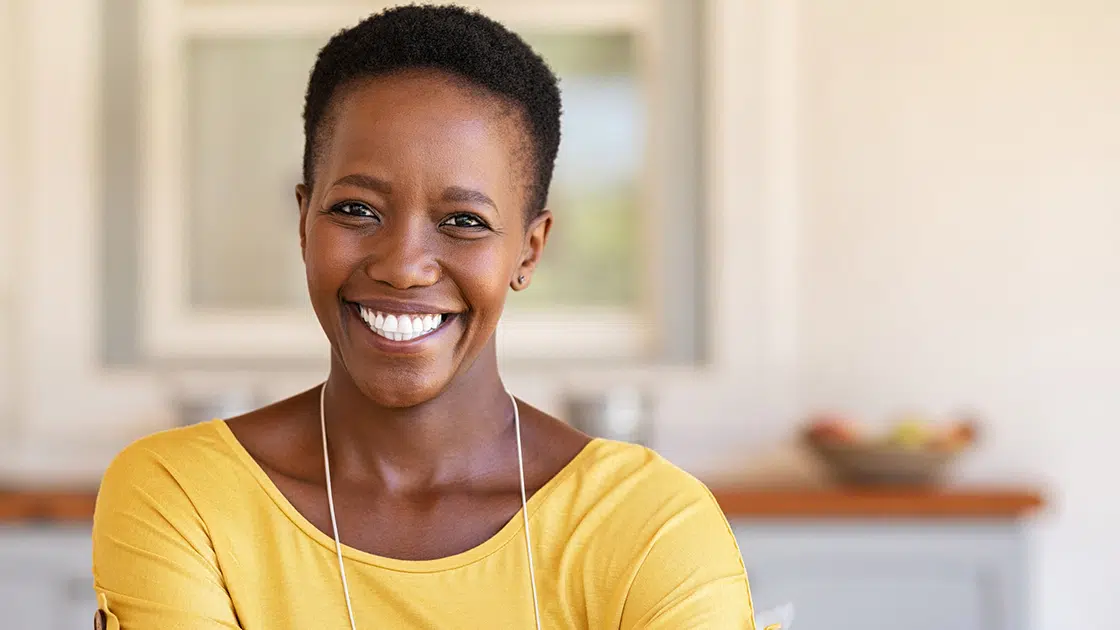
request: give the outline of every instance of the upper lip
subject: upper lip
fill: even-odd
[[[457,309],[452,309],[419,302],[405,302],[381,299],[345,299],[349,302],[357,304],[374,311],[391,314],[433,315],[455,313]]]

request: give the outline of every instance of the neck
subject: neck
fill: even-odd
[[[484,352],[465,373],[458,375],[447,389],[431,400],[409,408],[384,407],[369,399],[353,381],[344,368],[334,362],[326,384],[324,406],[332,469],[339,478],[362,484],[374,483],[393,493],[413,493],[484,477],[515,448],[512,404],[499,376],[494,352]]]

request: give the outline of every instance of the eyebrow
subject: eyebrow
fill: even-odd
[[[363,174],[349,174],[335,181],[333,185],[350,185],[385,194],[390,194],[392,187],[388,182],[375,177]]]
[[[471,203],[487,205],[497,211],[498,209],[496,203],[487,195],[479,191],[456,186],[450,186],[445,189],[443,193],[442,200],[446,202]]]
[[[471,203],[487,205],[497,211],[497,204],[488,196],[480,191],[458,186],[445,187],[441,200],[445,202],[460,203]],[[389,182],[366,174],[355,173],[347,175],[335,181],[333,185],[351,185],[384,194],[391,194],[393,188]]]

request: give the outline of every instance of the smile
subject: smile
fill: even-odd
[[[361,318],[372,332],[388,340],[401,342],[414,340],[428,335],[437,330],[448,319],[442,314],[411,314],[391,313],[373,310],[357,303],[357,308]]]

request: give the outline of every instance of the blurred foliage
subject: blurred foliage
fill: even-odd
[[[625,33],[565,34],[521,33],[560,78],[564,107],[562,138],[549,204],[556,220],[546,253],[529,289],[510,298],[510,310],[573,306],[625,307],[636,306],[642,295],[645,229],[639,197],[643,163],[642,92],[636,72],[636,60],[633,37]]]
[[[569,305],[617,306],[634,304],[641,296],[640,260],[641,227],[640,209],[636,206],[637,192],[633,187],[622,187],[611,190],[590,191],[586,194],[577,193],[569,198],[554,194],[554,227],[541,265],[535,273],[531,287],[510,299],[510,309],[547,307],[559,304]]]

